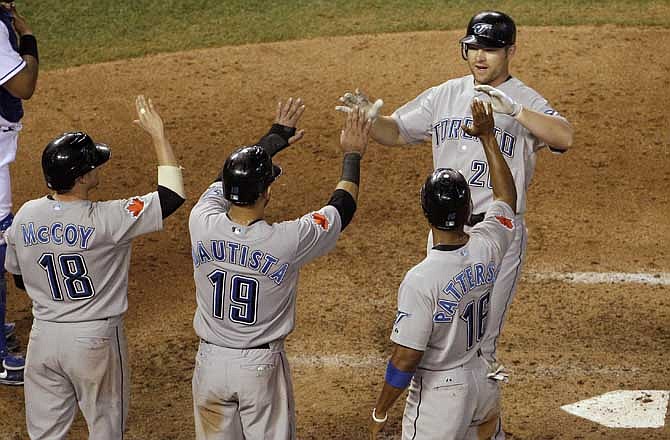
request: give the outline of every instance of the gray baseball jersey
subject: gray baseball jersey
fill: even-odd
[[[60,202],[48,196],[27,202],[20,208],[8,233],[6,267],[9,272],[22,275],[26,290],[33,303],[34,320],[27,351],[25,377],[26,418],[30,439],[65,438],[79,406],[87,422],[90,438],[122,438],[127,419],[130,389],[128,356],[122,316],[127,309],[128,274],[132,239],[142,234],[162,229],[162,215],[158,191],[124,200],[94,202],[86,200]]]
[[[488,162],[478,139],[463,133],[460,127],[471,122],[471,103],[474,97],[487,101],[488,95],[475,91],[473,75],[453,79],[425,91],[414,99],[396,110],[392,115],[403,137],[411,143],[432,140],[434,167],[449,167],[459,170],[469,182],[473,204],[473,213],[478,214],[486,211],[493,199],[489,174]],[[526,194],[535,168],[536,153],[546,145],[509,115],[494,114],[496,135],[502,153],[513,175],[517,192],[516,235],[504,258],[492,296],[489,320],[490,330],[484,337],[482,351],[489,360],[496,360],[496,341],[502,330],[507,312],[514,297],[527,244],[527,233],[524,221],[526,206]],[[541,95],[516,78],[511,77],[497,88],[528,109],[562,118]]]
[[[196,332],[202,339],[198,352],[192,382],[196,439],[295,438],[295,412],[289,367],[282,341],[294,328],[298,273],[301,266],[333,249],[341,230],[341,220],[336,207],[328,206],[295,220],[269,224],[262,219],[247,226],[236,225],[227,215],[229,204],[223,197],[222,183],[216,182],[206,190],[191,212],[189,220],[197,301],[194,325]]]
[[[204,193],[191,212],[189,221],[197,301],[194,326],[199,337],[218,346],[242,349],[284,339],[294,328],[295,316],[295,301],[300,267],[333,249],[340,234],[341,220],[335,207],[328,206],[292,221],[269,224],[262,220],[247,226],[241,226],[231,221],[227,215],[228,203],[223,197],[221,183],[214,183]]]
[[[392,116],[398,124],[402,136],[409,142],[422,142],[431,139],[433,148],[433,160],[435,168],[448,167],[456,169],[464,175],[470,186],[472,196],[474,213],[484,213],[493,199],[489,174],[489,169],[485,154],[477,138],[465,134],[460,127],[472,123],[471,104],[474,97],[487,101],[488,95],[474,91],[474,80],[472,74],[464,77],[453,79],[425,91],[411,101],[396,110]],[[510,168],[515,181],[517,192],[517,214],[524,214],[526,207],[526,193],[532,177],[536,161],[536,152],[546,145],[509,115],[495,114],[495,132],[503,155]],[[515,77],[511,77],[497,88],[524,106],[535,111],[561,117],[542,96]]]
[[[40,320],[56,322],[76,322],[97,320],[122,315],[127,309],[128,274],[131,250],[131,240],[139,235],[162,229],[162,217],[158,192],[123,200],[95,202],[85,200],[68,202],[57,201],[47,196],[25,203],[17,213],[12,226],[7,233],[8,246],[5,266],[9,272],[22,275],[27,292],[33,303],[33,316]]]
[[[470,231],[470,240],[463,246],[454,250],[430,250],[426,258],[407,273],[398,291],[398,312],[390,339],[397,344],[424,352],[410,385],[403,418],[402,438],[451,439],[471,439],[484,438],[479,435],[480,426],[496,418],[499,410],[499,387],[495,381],[487,379],[488,364],[480,354],[480,345],[487,328],[491,297],[503,256],[515,235],[512,209],[505,202],[493,201],[483,220]]]
[[[436,371],[447,370],[469,362],[476,354],[487,327],[490,297],[502,258],[514,236],[513,212],[505,202],[495,201],[490,206],[485,219],[472,229],[468,243],[457,250],[447,251],[432,249],[424,260],[409,271],[400,286],[398,296],[398,312],[390,339],[397,344],[424,352],[418,368]]]

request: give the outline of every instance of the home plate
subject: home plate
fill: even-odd
[[[561,409],[569,413],[611,428],[662,428],[664,425],[670,392],[659,390],[618,390],[571,404],[562,406]]]

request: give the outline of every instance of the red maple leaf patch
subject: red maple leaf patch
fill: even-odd
[[[506,217],[502,216],[495,216],[495,217],[501,224],[509,229],[513,229],[514,225],[512,220]]]
[[[135,197],[129,201],[126,205],[126,209],[132,216],[136,218],[140,215],[144,208],[145,203],[140,197]]]
[[[313,213],[312,216],[313,220],[317,225],[321,226],[324,230],[328,230],[329,226],[328,220],[323,214],[317,213]]]

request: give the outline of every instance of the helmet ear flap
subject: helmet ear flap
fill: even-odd
[[[467,61],[468,47],[468,45],[464,43],[461,43],[461,55],[463,59]]]

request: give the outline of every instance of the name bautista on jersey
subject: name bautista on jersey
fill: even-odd
[[[213,261],[222,262],[226,262],[251,269],[258,272],[280,285],[284,278],[289,267],[289,263],[283,263],[278,266],[279,259],[266,252],[259,250],[250,250],[249,246],[234,242],[222,240],[211,240],[209,247],[199,240],[192,250],[193,261],[196,268],[202,264]]]
[[[473,289],[485,285],[492,285],[497,277],[496,264],[489,261],[488,265],[477,263],[467,267],[457,274],[448,282],[447,286],[442,289],[441,294],[447,295],[447,299],[438,298],[437,304],[439,309],[433,316],[434,323],[451,323],[458,308],[459,303],[464,296]]]
[[[69,224],[64,225],[62,222],[55,222],[50,225],[41,225],[37,226],[32,222],[20,225],[25,248],[34,245],[52,243],[58,245],[66,245],[70,247],[78,247],[81,249],[87,249],[90,243],[90,240],[95,231],[95,227],[81,225]]]

